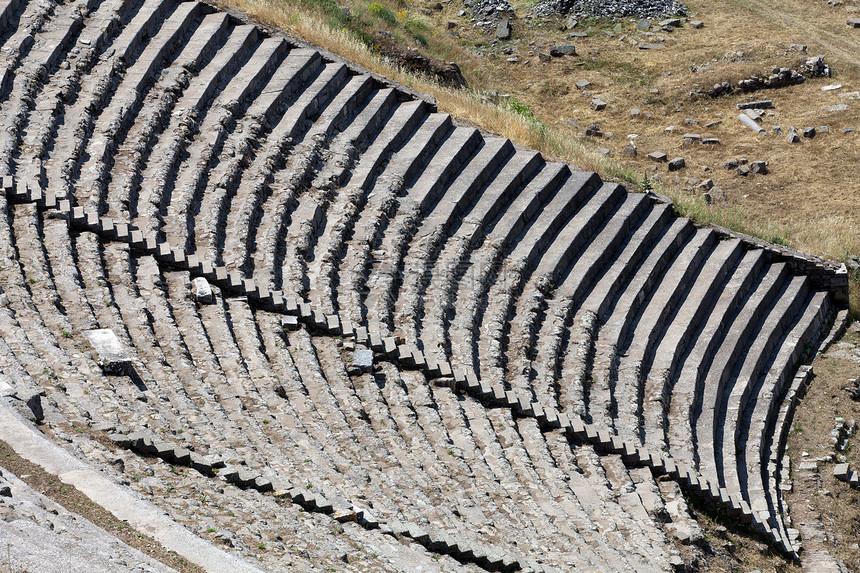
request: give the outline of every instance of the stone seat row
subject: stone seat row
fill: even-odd
[[[145,265],[138,270],[139,276],[138,281],[140,281],[140,287],[143,292],[148,292],[152,290],[152,286],[145,277],[149,276],[149,271],[144,269]],[[115,289],[120,287],[120,283],[125,282],[118,277],[112,277],[109,282],[115,283],[114,285]],[[118,304],[124,307],[128,306],[127,302],[120,298],[117,298],[117,304]],[[48,217],[46,220],[51,222],[52,226],[60,222],[55,218]],[[110,251],[114,247],[121,247],[121,245],[111,245],[110,243],[106,243],[107,248],[106,250]],[[173,427],[175,432],[176,429],[181,429],[186,426],[184,424],[176,426],[171,423],[171,427]],[[88,272],[85,276],[87,281],[95,280],[95,277],[90,278],[91,273]],[[82,233],[79,237],[84,238],[91,235],[90,233]],[[90,396],[94,396],[94,389],[92,386],[90,389]],[[152,300],[155,301],[160,301],[159,297],[153,297]],[[147,256],[143,256],[141,260],[145,260],[151,258]],[[95,410],[90,406],[90,411],[95,415]],[[130,307],[129,310],[131,312],[131,316],[134,316],[134,312]],[[121,399],[119,402],[119,407],[123,408]],[[191,414],[186,411],[185,415],[189,415],[189,419]],[[115,291],[118,297],[120,295],[119,291]],[[160,403],[162,400],[156,400],[155,403]],[[132,401],[132,404],[139,403],[138,401]],[[182,297],[176,297],[177,302]],[[109,262],[112,257],[107,257],[107,259]],[[204,432],[204,430],[201,425],[201,432]],[[81,249],[81,244],[79,244],[78,249]],[[195,427],[192,421],[192,428],[196,428]],[[104,397],[103,400],[110,398],[108,397]],[[153,311],[158,312],[157,309],[153,309]],[[205,433],[201,435],[205,438]],[[75,326],[75,329],[80,328],[77,326]],[[121,398],[118,394],[117,399]],[[22,205],[22,207],[26,207],[26,205]],[[23,234],[20,238],[24,238]],[[235,316],[233,321],[235,324]],[[159,322],[163,322],[160,318]],[[215,444],[214,440],[211,444]],[[143,341],[144,345],[145,347],[145,341]],[[48,215],[52,215],[49,212]],[[172,294],[170,298],[173,298]],[[106,401],[104,405],[107,405]],[[141,277],[143,279],[141,282]],[[113,274],[113,271],[110,272]],[[86,241],[87,243],[90,241]],[[17,219],[17,213],[16,216]]]
[[[354,327],[349,320],[343,320],[336,314],[325,314],[312,308],[309,304],[294,297],[285,297],[280,293],[269,293],[262,297],[259,289],[247,280],[231,282],[225,271],[213,270],[204,275],[223,288],[272,310],[294,315],[302,322],[330,334],[354,336],[357,344],[366,344],[376,352],[396,359],[403,367],[420,369],[430,377],[452,376],[455,386],[491,404],[512,408],[517,414],[536,418],[540,424],[548,428],[563,429],[572,439],[593,444],[600,451],[622,455],[627,463],[645,465],[658,474],[670,475],[690,491],[709,499],[718,506],[752,525],[757,530],[769,533],[784,550],[791,551],[786,541],[753,511],[738,492],[732,494],[707,481],[689,466],[678,464],[668,455],[655,453],[610,433],[604,428],[571,419],[554,409],[508,390],[501,384],[493,385],[478,378],[474,371],[453,368],[449,362],[429,359],[416,346],[397,343],[396,339],[360,326]],[[136,237],[137,243],[130,236],[138,230],[115,225],[96,216],[87,216],[81,208],[71,208],[67,201],[57,201],[33,188],[13,185],[11,180],[4,178],[4,188],[12,199],[31,201],[49,209],[53,204],[61,212],[67,212],[73,227],[97,231],[107,238],[126,237],[133,246],[170,264],[185,267],[194,274],[209,268],[189,265],[183,257],[176,257],[174,249],[152,238]]]

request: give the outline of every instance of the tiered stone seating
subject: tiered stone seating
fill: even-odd
[[[0,95],[0,173],[4,171],[0,236],[10,247],[2,255],[1,372],[24,391],[44,391],[47,423],[111,433],[110,441],[79,437],[77,455],[103,465],[112,455],[153,480],[133,485],[203,537],[205,532],[185,500],[231,483],[240,489],[233,506],[221,491],[205,519],[217,528],[232,526],[236,513],[268,522],[244,537],[278,542],[278,553],[253,558],[272,566],[290,553],[290,540],[275,539],[275,530],[308,532],[298,506],[344,524],[352,544],[375,540],[393,556],[401,546],[425,569],[666,570],[680,559],[673,540],[699,535],[676,488],[741,521],[789,554],[798,551],[787,534],[780,490],[784,433],[802,377],[794,375],[844,302],[845,278],[834,265],[692,224],[654,197],[637,194],[463,125],[396,86],[203,5],[176,1],[82,1],[53,6],[21,1],[0,5],[0,36],[13,80]],[[98,328],[112,329],[133,359],[130,375],[107,376],[79,333]],[[301,547],[326,564],[340,541],[311,535],[321,543]],[[212,284],[214,301],[195,300],[189,283],[198,276]],[[354,350],[372,350],[374,368],[351,365]],[[179,479],[169,466],[189,465],[199,471]],[[16,21],[29,21],[26,33],[11,30]],[[678,482],[673,488],[656,479],[664,474]],[[398,569],[389,559],[374,568]]]

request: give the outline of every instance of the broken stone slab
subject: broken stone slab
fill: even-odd
[[[561,45],[550,46],[549,52],[552,57],[561,57],[567,55],[576,55],[576,50],[574,44],[559,44]]]
[[[739,103],[737,105],[738,110],[750,109],[773,109],[773,104],[772,100],[760,100],[758,101]]]
[[[591,82],[585,79],[581,79],[575,83],[575,87],[579,90],[583,90],[587,89],[592,86]]]
[[[499,40],[509,40],[511,36],[512,30],[512,26],[510,20],[505,19],[498,24],[496,32],[496,35]]]
[[[849,468],[849,464],[845,463],[840,463],[842,464],[837,464],[834,468],[834,477],[842,481],[847,481],[850,472]]]
[[[717,138],[703,138],[702,140],[702,144],[705,145],[719,145],[721,141]]]
[[[688,133],[683,136],[683,143],[686,144],[700,143],[702,139],[701,134]]]
[[[592,124],[586,128],[584,132],[586,136],[599,137],[603,135],[600,130],[600,126],[597,124]]]
[[[281,326],[284,330],[288,330],[292,331],[300,329],[300,324],[297,316],[293,315],[286,315],[281,318]]]
[[[798,469],[801,471],[809,471],[817,473],[818,471],[818,463],[815,461],[804,461],[799,464]]]
[[[192,280],[192,290],[195,301],[199,304],[212,304],[214,300],[213,292],[209,283],[204,277],[197,277]]]
[[[860,28],[860,18],[850,18],[846,20],[849,27],[856,28]]]
[[[84,331],[83,334],[93,348],[97,356],[97,361],[99,365],[106,374],[125,374],[129,372],[131,368],[131,359],[123,345],[119,339],[113,331],[109,329],[97,329]]]
[[[699,29],[703,28],[704,24],[702,21],[693,20],[689,22],[690,26],[695,29]]]
[[[816,133],[816,129],[813,127],[808,127],[803,130],[803,137],[807,138],[812,139],[815,137]]]
[[[744,115],[745,115],[754,121],[758,122],[762,122],[762,117],[764,113],[761,109],[747,109],[743,110]]]
[[[677,171],[685,167],[685,161],[683,157],[679,157],[671,159],[668,164],[668,171]]]
[[[643,50],[656,50],[665,49],[665,45],[658,43],[639,42],[638,49]]]
[[[790,143],[796,143],[800,142],[800,138],[796,130],[792,127],[789,132],[787,137]]]
[[[657,162],[667,162],[668,158],[666,153],[660,152],[655,151],[648,154],[647,157],[651,160]]]
[[[740,114],[738,117],[739,120],[756,133],[760,133],[766,131],[746,114]]]
[[[360,369],[363,371],[368,371],[372,370],[374,361],[374,354],[371,350],[364,348],[357,348],[354,353],[353,357],[352,366]]]
[[[606,102],[605,102],[599,98],[594,98],[591,102],[590,106],[592,110],[596,111],[600,111],[604,110],[607,106]]]
[[[768,174],[768,163],[765,161],[754,161],[749,164],[749,168],[751,173],[758,174]]]

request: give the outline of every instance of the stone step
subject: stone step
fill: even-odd
[[[828,295],[822,291],[812,292],[805,302],[806,308],[795,325],[784,339],[769,370],[766,374],[758,391],[745,405],[743,416],[744,425],[735,428],[735,441],[738,454],[737,463],[741,491],[750,492],[747,500],[752,506],[754,501],[751,492],[760,491],[766,496],[770,517],[782,513],[778,490],[779,482],[778,476],[770,468],[771,456],[776,457],[779,453],[769,444],[775,440],[780,443],[779,437],[785,430],[778,425],[781,404],[794,402],[789,395],[795,365],[806,355],[808,345],[814,346],[825,325],[829,307]],[[769,521],[771,527],[785,529],[780,520],[774,518]],[[782,472],[787,472],[787,468],[782,468]]]
[[[625,272],[624,267],[634,265],[669,226],[671,219],[667,210],[660,205],[652,208],[635,231],[619,238],[612,235],[612,228],[604,228],[607,239],[594,241],[598,244],[612,243],[612,248],[604,250],[589,249],[570,271],[564,281],[556,288],[552,299],[548,304],[536,341],[536,358],[532,363],[531,383],[537,399],[548,404],[554,404],[561,410],[574,393],[581,392],[582,388],[577,379],[566,377],[567,384],[559,384],[566,354],[571,350],[570,328],[573,324],[578,305],[592,297],[614,297],[616,289],[594,285],[611,285],[617,276]],[[580,282],[575,279],[588,269],[596,269],[591,280]]]
[[[638,441],[644,439],[644,376],[645,366],[654,355],[655,346],[659,343],[670,323],[680,310],[680,305],[690,298],[692,287],[704,278],[703,265],[712,255],[718,244],[715,236],[708,232],[699,232],[688,244],[668,269],[647,304],[642,306],[635,324],[627,329],[627,344],[620,340],[616,374],[614,402],[617,406],[616,430],[628,439]]]
[[[225,14],[214,14],[205,17],[168,68],[162,72],[162,76],[144,100],[144,107],[128,130],[125,141],[119,144],[117,152],[109,159],[113,163],[111,173],[112,191],[107,198],[108,203],[116,206],[119,214],[126,208],[117,208],[129,199],[129,180],[137,176],[141,163],[148,152],[148,146],[163,116],[167,114],[181,92],[190,73],[198,64],[207,60],[226,35],[227,19]],[[66,108],[63,123],[58,126],[55,141],[71,142],[55,149],[45,163],[45,174],[49,185],[59,197],[73,195],[72,182],[79,176],[78,163],[89,140],[94,119],[93,114],[111,94],[114,82],[104,80],[119,75],[121,65],[115,58],[95,60],[93,68],[81,79],[74,103]],[[115,28],[121,14],[114,13],[111,20],[105,23],[105,29]],[[130,4],[119,2],[120,7],[129,9]],[[149,111],[148,106],[156,106],[156,112]]]
[[[693,444],[690,440],[686,420],[692,419],[696,398],[701,389],[698,380],[700,364],[711,358],[727,329],[758,280],[764,265],[764,253],[760,250],[751,250],[746,252],[704,322],[697,328],[694,343],[688,344],[689,349],[675,367],[660,371],[658,375],[665,375],[673,389],[670,400],[668,423],[665,428],[671,452],[678,460],[693,461]]]
[[[268,38],[262,42],[226,86],[212,101],[205,116],[197,129],[197,136],[188,142],[183,152],[183,161],[176,169],[176,177],[171,188],[172,192],[165,197],[162,212],[166,211],[164,230],[167,240],[175,245],[189,248],[189,236],[194,220],[194,215],[199,212],[212,212],[212,206],[206,204],[206,199],[214,193],[205,193],[205,182],[211,164],[224,149],[225,141],[230,135],[238,119],[244,115],[252,101],[264,87],[271,72],[275,70],[289,47],[282,39]]]
[[[715,426],[714,433],[722,444],[722,451],[716,450],[717,473],[721,478],[723,486],[732,491],[744,491],[738,473],[736,450],[741,445],[738,441],[740,429],[739,422],[744,422],[743,412],[750,400],[755,398],[759,393],[762,380],[758,373],[769,371],[782,344],[784,334],[788,333],[808,303],[808,285],[805,277],[791,277],[780,298],[779,303],[773,307],[763,320],[754,342],[748,345],[745,356],[735,355],[741,369],[727,381],[720,403],[722,414],[720,422]]]
[[[455,128],[438,149],[417,181],[407,189],[405,194],[397,199],[396,213],[389,220],[378,247],[385,254],[370,265],[368,284],[370,288],[364,303],[373,319],[370,326],[385,325],[385,330],[390,330],[393,306],[393,292],[400,278],[404,263],[404,254],[419,222],[430,207],[436,204],[439,195],[446,187],[451,177],[460,171],[475,149],[480,139],[478,131],[471,128]]]
[[[229,78],[233,77],[253,52],[253,48],[258,44],[259,34],[254,26],[247,25],[235,27],[227,40],[200,74],[193,78],[176,103],[176,108],[180,113],[171,115],[168,125],[164,129],[150,153],[148,162],[140,177],[141,181],[135,206],[138,215],[131,221],[147,233],[158,233],[162,222],[162,209],[169,203],[173,185],[173,176],[177,162],[184,150],[186,139],[203,118],[212,97],[223,91]]]
[[[643,410],[645,445],[657,452],[667,445],[666,434],[670,416],[668,406],[671,402],[673,389],[671,375],[695,339],[695,328],[706,320],[707,314],[727,284],[743,255],[740,242],[735,240],[724,240],[719,242],[705,263],[699,275],[701,279],[696,281],[653,352],[653,357],[648,368],[644,373]]]
[[[701,390],[692,422],[695,429],[697,458],[701,473],[712,481],[717,482],[718,475],[715,455],[722,442],[713,442],[721,436],[715,434],[715,424],[720,421],[722,411],[719,400],[723,395],[726,383],[736,362],[733,358],[748,346],[751,337],[776,298],[780,295],[785,286],[787,270],[784,264],[778,263],[769,267],[752,294],[745,302],[734,322],[737,326],[727,334],[709,362],[716,367],[707,370],[707,375],[699,379],[697,386],[701,385]]]
[[[20,0],[3,0],[0,3],[0,34],[5,34],[7,30],[15,26],[12,23],[19,9],[26,6],[26,4]]]
[[[596,347],[608,350],[595,357],[591,375],[593,380],[591,402],[588,406],[594,424],[611,424],[616,433],[627,439],[638,437],[641,420],[638,415],[640,404],[638,375],[631,378],[625,375],[630,373],[621,370],[621,359],[626,355],[635,354],[626,341],[636,334],[639,325],[646,324],[644,331],[646,337],[659,327],[656,323],[670,316],[678,299],[683,293],[683,288],[694,278],[706,256],[715,245],[717,237],[710,231],[705,230],[694,233],[679,251],[663,258],[664,266],[656,268],[647,281],[642,281],[640,290],[628,289],[599,334]],[[604,418],[606,412],[615,419]],[[628,411],[622,414],[622,408]]]
[[[628,196],[607,218],[593,229],[592,235],[583,242],[584,247],[577,247],[579,225],[571,229],[562,229],[539,263],[534,274],[523,288],[513,312],[507,346],[499,345],[511,366],[508,373],[513,388],[523,393],[531,390],[531,377],[516,373],[527,373],[534,368],[533,361],[544,358],[536,354],[536,337],[540,328],[545,309],[551,302],[569,297],[565,287],[565,279],[569,278],[584,289],[590,285],[600,266],[599,260],[616,251],[617,244],[631,227],[637,226],[647,214],[651,202],[642,197]]]
[[[160,72],[164,64],[188,32],[189,27],[196,25],[202,11],[201,5],[193,2],[185,2],[178,5],[176,9],[159,29],[132,67],[127,70],[109,105],[98,117],[93,128],[93,132],[87,144],[86,159],[79,168],[81,175],[75,186],[75,194],[81,202],[90,199],[88,195],[98,189],[100,193],[112,162],[110,157],[116,148],[116,140],[129,124],[129,118],[137,111],[146,92],[144,86],[153,81],[156,72]]]

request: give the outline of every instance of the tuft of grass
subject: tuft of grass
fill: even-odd
[[[386,6],[378,2],[374,2],[368,6],[368,11],[376,17],[390,25],[397,25],[397,18],[394,13]]]

